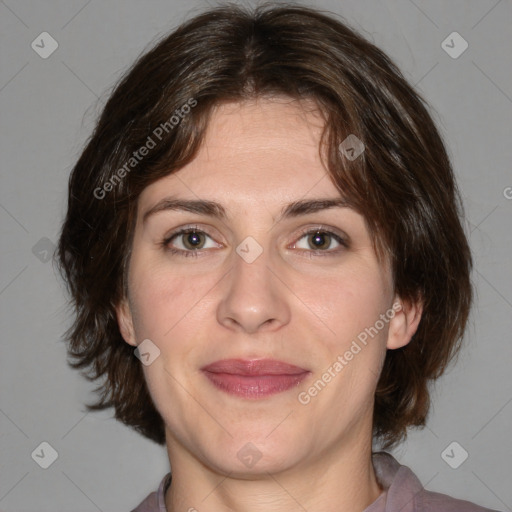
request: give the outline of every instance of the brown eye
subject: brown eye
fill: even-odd
[[[332,241],[332,237],[327,233],[318,231],[312,234],[308,235],[308,242],[313,250],[319,249],[328,249]]]
[[[195,256],[202,255],[203,250],[220,248],[220,245],[215,242],[212,237],[205,232],[196,228],[186,227],[178,230],[171,234],[162,241],[161,245],[172,254],[183,256]]]
[[[200,249],[204,246],[205,240],[204,233],[195,231],[186,232],[181,234],[183,246],[187,249],[193,250],[196,249]]]
[[[325,230],[315,229],[303,233],[299,240],[295,245],[294,248],[309,251],[324,252],[328,254],[339,252],[339,246],[347,247],[347,244],[343,238],[335,233]]]

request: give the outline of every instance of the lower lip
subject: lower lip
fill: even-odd
[[[286,391],[298,385],[305,379],[309,372],[291,375],[240,375],[221,373],[216,373],[205,371],[207,378],[219,389],[229,394],[245,398],[263,398],[275,394]]]

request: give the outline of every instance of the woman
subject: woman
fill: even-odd
[[[70,178],[68,210],[59,242],[59,262],[72,296],[77,318],[67,334],[74,367],[89,369],[89,378],[107,377],[93,410],[114,406],[116,418],[148,438],[166,446],[172,471],[134,511],[308,510],[397,511],[483,511],[488,509],[424,489],[415,475],[386,452],[372,452],[374,440],[387,450],[405,439],[408,426],[424,426],[429,408],[428,383],[440,376],[459,349],[471,303],[471,254],[461,224],[461,204],[446,150],[424,103],[384,53],[334,18],[307,7],[269,5],[251,11],[230,5],[208,11],[185,23],[138,60],[112,94]]]

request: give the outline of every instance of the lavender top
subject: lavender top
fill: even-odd
[[[453,498],[446,495],[425,490],[416,476],[407,466],[401,465],[391,454],[384,452],[377,452],[372,455],[372,460],[378,482],[384,490],[374,502],[362,512],[498,512],[469,502]],[[165,505],[164,496],[167,489],[171,482],[171,473],[167,473],[161,482],[157,491],[150,493],[132,512],[167,512]]]

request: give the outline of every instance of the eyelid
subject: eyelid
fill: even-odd
[[[347,234],[343,231],[338,228],[325,224],[319,223],[317,224],[311,224],[309,227],[301,228],[295,236],[298,237],[308,234],[316,232],[322,232],[335,235],[337,236],[348,244],[349,238]]]
[[[162,245],[168,245],[173,239],[183,234],[186,234],[190,232],[195,232],[203,234],[207,236],[211,239],[215,241],[216,244],[221,244],[215,240],[216,235],[210,234],[210,228],[205,228],[196,223],[192,224],[178,227],[173,230],[168,234],[163,237]],[[192,252],[191,250],[187,252]]]
[[[303,238],[308,235],[314,234],[318,232],[324,234],[331,236],[336,241],[345,249],[349,248],[350,242],[348,235],[336,228],[322,224],[318,224],[311,227],[301,229],[298,234],[294,235],[295,242],[293,242],[292,248],[295,248],[296,244]],[[326,256],[336,254],[342,250],[338,248],[332,250],[299,249],[297,250]]]
[[[169,243],[175,238],[183,234],[190,232],[194,232],[201,233],[212,239],[215,243],[219,244],[209,232],[209,228],[205,228],[196,223],[176,228],[166,235],[160,245],[170,252],[181,255],[192,255],[197,256],[212,249],[185,250],[181,249],[170,248]],[[302,228],[293,236],[294,240],[288,247],[295,248],[295,246],[303,237],[319,232],[331,236],[344,248],[348,248],[350,243],[349,238],[345,233],[336,228],[322,224],[317,224],[309,227]],[[339,248],[332,250],[298,249],[299,251],[323,255],[337,254],[340,250]]]

